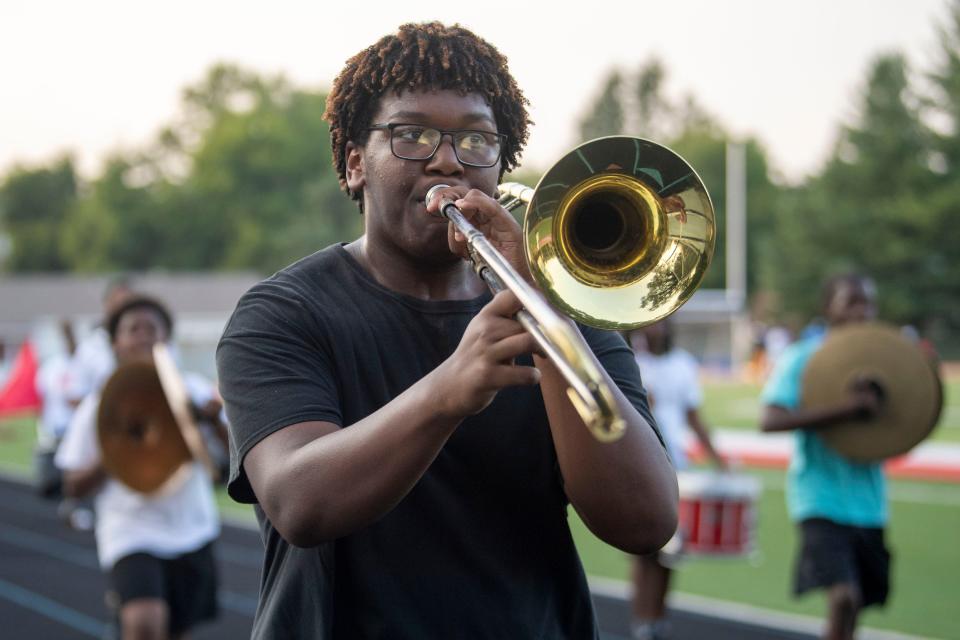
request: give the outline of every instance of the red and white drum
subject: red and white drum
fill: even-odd
[[[759,479],[745,474],[695,471],[678,472],[679,496],[679,522],[680,554],[732,557],[748,555],[754,551],[756,524],[756,505],[761,489]]]

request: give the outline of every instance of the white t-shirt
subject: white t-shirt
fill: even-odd
[[[652,401],[652,410],[676,469],[685,469],[688,463],[685,448],[686,443],[689,438],[689,427],[686,414],[689,409],[698,409],[702,402],[702,392],[699,380],[698,367],[695,358],[683,349],[675,348],[667,353],[659,356],[646,352],[639,352],[636,357],[640,370],[643,383]]]
[[[72,418],[75,409],[70,401],[81,396],[80,384],[73,360],[69,354],[62,353],[50,357],[41,366],[36,374],[35,383],[36,389],[42,400],[42,406],[38,428],[38,441],[41,448],[52,450],[56,441],[62,438]]]
[[[219,536],[220,524],[209,474],[198,461],[186,466],[186,477],[177,479],[150,495],[137,493],[113,478],[106,479],[95,497],[96,524],[95,529],[99,561],[106,571],[121,558],[136,552],[145,552],[163,558],[170,558],[197,550]],[[79,406],[55,457],[55,464],[62,469],[78,471],[88,469],[101,461],[101,453],[97,435],[96,420],[100,396],[99,391],[86,397]],[[203,405],[213,397],[214,390],[210,383],[195,374],[185,374],[183,380],[194,403]]]
[[[103,326],[98,326],[78,344],[74,360],[80,388],[80,395],[76,398],[82,398],[99,390],[115,369],[115,360],[108,331]]]

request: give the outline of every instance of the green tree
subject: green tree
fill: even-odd
[[[579,123],[579,132],[581,140],[585,141],[600,137],[621,134],[624,130],[624,108],[621,94],[623,79],[619,71],[613,70],[607,76],[599,96]]]
[[[938,50],[936,54],[935,67],[929,74],[929,78],[932,82],[933,94],[929,100],[929,104],[943,124],[939,131],[934,133],[936,148],[942,155],[941,175],[949,180],[960,171],[960,1],[955,0],[950,5],[946,24],[938,26]]]
[[[232,111],[216,105],[209,112],[211,123],[192,156],[192,171],[184,186],[195,213],[187,219],[200,228],[193,229],[196,234],[218,242],[214,263],[227,267],[252,266],[268,272],[337,240],[348,239],[358,234],[360,219],[354,204],[341,194],[331,163],[328,126],[321,118],[326,95],[293,89],[279,81],[268,83],[272,90],[254,92],[255,102],[245,111]],[[220,100],[230,100],[229,93]]]
[[[660,60],[654,58],[642,65],[637,72],[633,86],[633,92],[634,102],[631,110],[632,119],[627,130],[641,137],[652,139],[658,139],[663,137],[671,121],[670,116],[671,106],[668,100],[663,96],[663,88],[667,75],[666,69]]]
[[[135,174],[133,160],[118,154],[107,159],[102,175],[90,183],[79,203],[61,228],[59,243],[63,253],[74,269],[94,272],[118,269],[145,270],[159,265],[154,264],[163,251],[163,230],[164,220],[155,206],[152,193],[156,188],[155,184],[139,185],[132,180]]]
[[[918,293],[946,284],[930,269],[943,245],[931,237],[931,222],[935,216],[927,202],[936,177],[931,168],[932,138],[921,117],[920,102],[910,86],[907,63],[901,54],[888,54],[877,58],[871,67],[855,121],[843,128],[834,152],[822,172],[790,196],[777,222],[776,246],[780,248],[780,261],[770,274],[788,309],[808,317],[817,313],[817,293],[820,284],[829,274],[842,270],[860,270],[873,276],[881,286],[881,315],[890,321],[924,324],[930,310]]]
[[[292,87],[282,76],[264,76],[230,65],[216,65],[198,82],[184,89],[181,115],[161,130],[152,144],[133,153],[119,154],[109,159],[102,174],[91,182],[81,202],[64,225],[61,243],[72,267],[85,270],[126,269],[224,269],[251,268],[268,273],[300,257],[336,241],[355,237],[360,231],[360,217],[354,204],[341,193],[331,163],[328,127],[322,119],[326,94]]]
[[[920,99],[910,86],[908,65],[902,54],[893,53],[880,56],[872,63],[856,123],[843,128],[836,148],[823,174],[828,188],[848,194],[857,199],[874,198],[881,200],[905,193],[922,191],[932,186],[931,153],[933,137],[921,118]]]
[[[726,218],[726,146],[730,136],[721,124],[690,95],[675,104],[662,94],[668,71],[658,59],[652,59],[639,67],[635,74],[624,77],[614,71],[609,75],[604,89],[582,122],[580,130],[582,140],[597,135],[627,134],[652,139],[676,151],[693,167],[705,184],[716,210],[717,242],[714,257],[703,284],[706,288],[723,288],[725,284]],[[750,138],[747,142],[747,280],[748,292],[754,292],[761,286],[760,263],[767,258],[781,190],[772,180],[765,150],[758,141]]]
[[[960,330],[960,263],[953,257],[960,246],[960,230],[956,223],[960,207],[960,108],[960,1],[954,0],[950,5],[945,23],[938,26],[938,48],[933,69],[929,76],[934,90],[927,103],[940,126],[934,131],[934,164],[936,184],[924,200],[922,214],[927,220],[921,241],[928,248],[920,255],[922,280],[918,283],[927,313],[924,326],[930,336],[952,354],[960,353],[960,347],[956,337]]]
[[[677,137],[664,142],[669,148],[681,155],[696,172],[705,185],[714,206],[717,231],[714,259],[707,271],[702,287],[722,289],[725,285],[725,261],[726,235],[724,226],[725,220],[725,196],[726,192],[725,175],[725,159],[726,133],[720,129],[719,125],[711,122],[705,126],[698,123],[682,130]]]
[[[726,151],[730,136],[715,122],[700,112],[677,137],[669,141],[668,146],[677,152],[692,166],[706,186],[716,211],[717,237],[714,257],[702,287],[721,289],[726,286],[726,253],[727,249],[726,184]],[[758,140],[751,138],[742,142],[746,151],[746,239],[747,293],[752,295],[767,285],[762,276],[764,264],[777,256],[770,249],[783,189],[772,180],[766,150]]]
[[[0,220],[11,244],[11,249],[5,267],[13,272],[62,271],[69,265],[59,250],[58,237],[60,226],[67,217],[77,198],[77,178],[72,159],[64,156],[47,167],[16,167],[7,176],[0,187]]]

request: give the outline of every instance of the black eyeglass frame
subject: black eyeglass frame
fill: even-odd
[[[442,130],[437,128],[413,123],[399,122],[397,123],[386,123],[374,124],[368,127],[367,131],[379,130],[388,132],[391,152],[394,156],[400,159],[415,161],[428,161],[433,158],[443,142],[444,136],[450,134],[453,143],[452,147],[458,162],[465,166],[480,168],[488,168],[496,166],[501,160],[504,147],[509,137],[505,134],[475,129]],[[439,132],[440,136],[436,145],[430,154],[422,158],[413,158],[400,155],[395,151],[393,141],[393,133],[394,129],[403,126],[420,127],[424,129],[432,129]],[[463,160],[460,156],[456,143],[456,134],[475,133],[487,136],[496,136],[499,142],[498,154],[490,164],[479,164]]]

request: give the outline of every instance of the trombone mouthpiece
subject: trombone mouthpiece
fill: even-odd
[[[450,185],[442,184],[437,184],[430,188],[427,193],[425,199],[429,203],[433,199],[437,192],[441,189],[448,188]]]
[[[449,187],[449,185],[443,184],[437,184],[430,188],[426,194],[425,199],[425,205],[430,203],[440,190]],[[447,206],[452,206],[452,201],[448,200],[444,203],[441,203],[437,212],[430,214],[436,217],[446,218],[447,217],[444,210]]]

